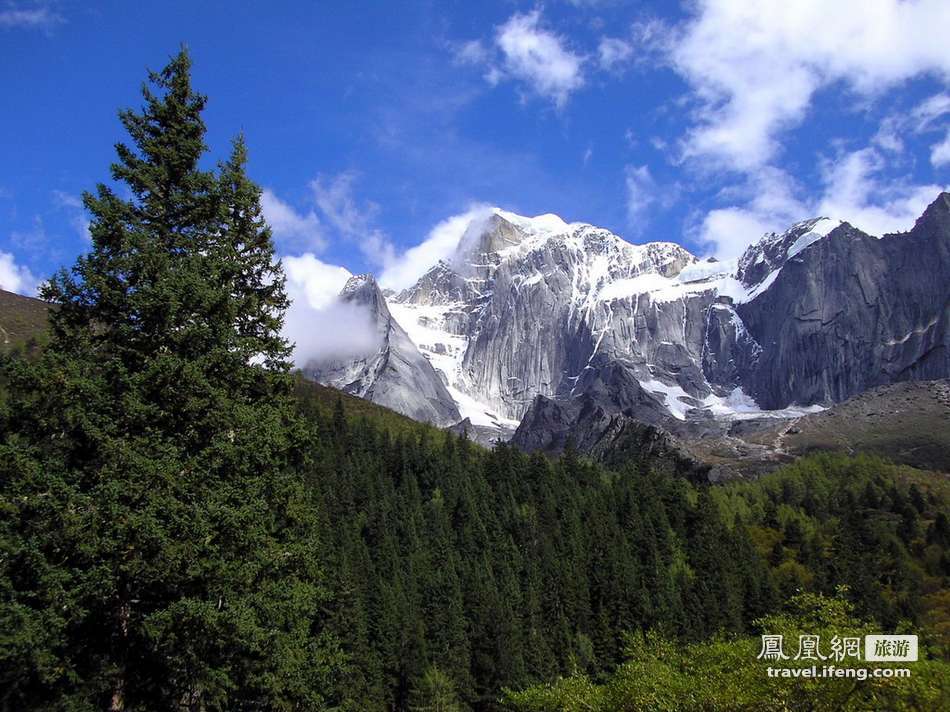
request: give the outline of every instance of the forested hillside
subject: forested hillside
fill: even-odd
[[[950,650],[950,608],[946,593],[950,573],[947,482],[875,459],[825,456],[806,459],[757,482],[697,487],[680,478],[629,468],[611,472],[569,453],[556,462],[503,446],[489,452],[451,435],[394,437],[365,419],[347,421],[342,407],[310,412],[314,486],[333,541],[324,569],[334,572],[335,624],[342,645],[358,662],[349,693],[371,708],[412,708],[413,700],[431,693],[435,678],[464,707],[494,708],[502,690],[578,673],[597,679],[623,660],[629,634],[650,632],[683,645],[721,635],[758,633],[757,618],[780,611],[802,590],[851,600],[858,616],[889,632],[903,625],[920,632],[932,654],[945,658]],[[743,662],[754,667],[755,654]]]

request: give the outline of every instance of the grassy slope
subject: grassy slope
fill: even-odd
[[[17,348],[21,348],[27,345],[30,340],[42,341],[47,327],[47,313],[50,306],[40,300],[0,290],[0,353],[7,353]]]
[[[950,380],[895,384],[861,394],[827,411],[802,419],[796,431],[783,436],[783,447],[795,454],[826,450],[870,452],[920,468],[950,471]]]
[[[332,413],[338,399],[342,400],[346,417],[351,421],[365,418],[374,424],[387,430],[393,435],[417,436],[427,431],[430,435],[443,433],[440,429],[411,419],[394,411],[366,400],[343,392],[336,389],[318,384],[298,376],[295,389],[303,411],[306,413],[308,408],[315,408],[325,415]]]
[[[792,419],[776,419],[737,422],[727,435],[686,442],[686,447],[698,460],[745,475],[755,476],[815,452],[870,453],[898,463],[926,470],[950,472],[950,379],[937,381],[906,382],[877,387],[821,412]]]

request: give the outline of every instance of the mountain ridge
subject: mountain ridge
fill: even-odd
[[[674,242],[633,244],[605,229],[551,215],[527,218],[497,209],[467,226],[455,253],[431,266],[413,285],[385,298],[388,312],[440,378],[462,417],[472,426],[502,438],[512,433],[539,397],[563,402],[588,394],[611,413],[621,413],[675,433],[717,420],[803,414],[844,400],[866,389],[896,381],[941,378],[950,375],[948,314],[950,310],[950,195],[942,192],[908,231],[874,238],[842,220],[819,217],[797,223],[784,232],[764,235],[733,261],[702,260]]]

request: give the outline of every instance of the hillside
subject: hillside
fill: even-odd
[[[331,417],[340,402],[343,407],[343,412],[348,423],[353,423],[364,420],[387,432],[392,436],[437,436],[442,434],[441,430],[428,424],[419,422],[392,410],[356,396],[351,395],[331,387],[321,385],[298,375],[295,386],[299,410],[311,419],[317,413],[324,418]]]
[[[42,341],[46,329],[48,304],[38,299],[23,296],[0,289],[0,353],[7,353],[19,347],[23,347],[32,342]]]

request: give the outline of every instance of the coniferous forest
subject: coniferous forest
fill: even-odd
[[[209,170],[202,113],[206,99],[191,87],[189,55],[184,50],[150,78],[142,108],[120,113],[129,143],[119,143],[111,179],[83,198],[92,218],[92,250],[47,283],[41,296],[52,304],[44,347],[3,358],[0,419],[0,710],[361,710],[938,709],[950,696],[950,483],[945,477],[862,456],[814,455],[754,481],[715,485],[689,481],[658,465],[605,468],[569,449],[556,460],[500,444],[494,450],[303,381],[291,368],[291,346],[279,334],[288,299],[256,185],[246,176],[246,147],[239,136],[225,161]],[[759,634],[771,631],[916,632],[923,652],[911,680],[772,683],[756,661]]]

